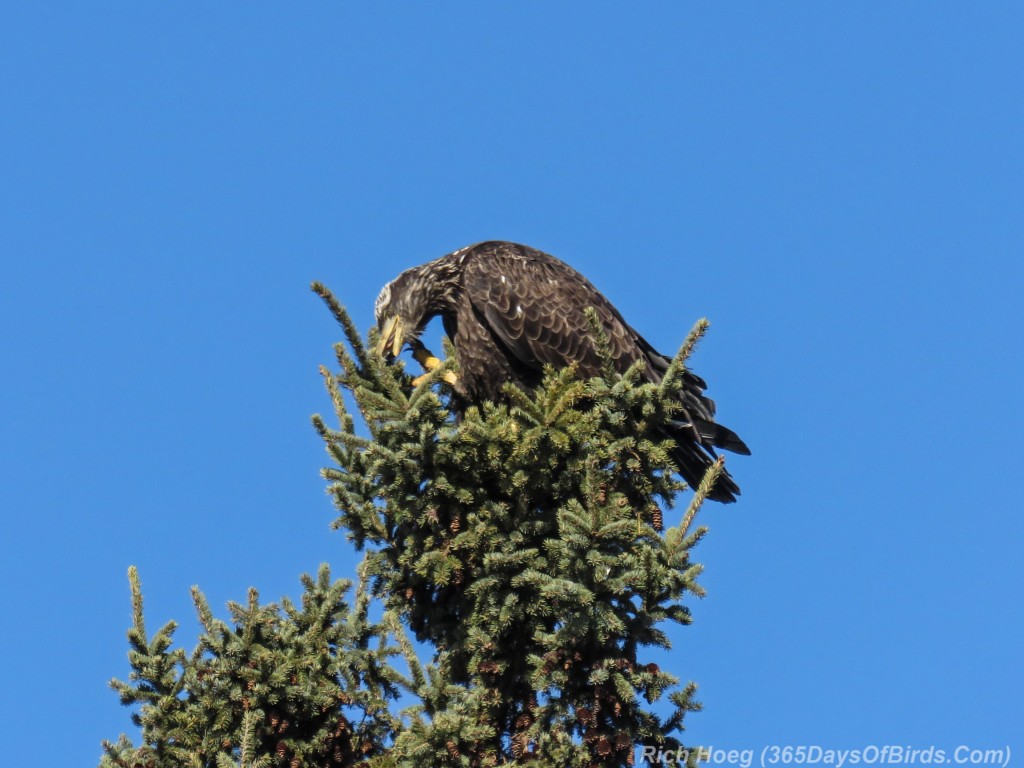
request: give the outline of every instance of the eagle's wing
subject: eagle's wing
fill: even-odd
[[[585,310],[593,306],[604,329],[615,366],[621,373],[637,360],[646,360],[648,379],[659,382],[670,362],[626,323],[614,306],[581,275],[556,258],[524,246],[499,241],[476,246],[463,258],[462,289],[482,327],[511,358],[536,371],[549,363],[559,368],[576,362],[581,376],[600,375],[602,367]],[[715,403],[703,394],[706,386],[702,378],[683,370],[677,395],[680,409],[666,431],[678,444],[672,455],[682,476],[694,488],[700,483],[718,447],[746,454],[750,450],[736,434],[714,421]],[[727,471],[719,479],[709,498],[732,502],[740,490]]]
[[[621,371],[645,354],[642,346],[647,346],[625,322],[611,303],[581,275],[567,265],[540,251],[507,243],[490,243],[478,248],[465,265],[462,286],[476,313],[499,341],[524,365],[538,369],[549,363],[557,367],[578,363],[582,375],[596,375],[602,367],[593,340],[593,332],[585,313],[588,306],[595,309],[607,336],[612,356]]]

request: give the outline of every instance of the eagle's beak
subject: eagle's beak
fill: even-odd
[[[387,353],[391,357],[397,357],[401,350],[403,344],[404,332],[403,324],[399,316],[390,316],[386,321],[381,331],[380,337],[376,349],[377,356],[383,356]]]

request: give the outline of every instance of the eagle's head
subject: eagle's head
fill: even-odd
[[[431,317],[429,297],[430,293],[429,286],[415,270],[408,270],[384,286],[375,302],[375,317],[380,336],[376,350],[378,355],[385,355],[389,358],[397,357],[405,344],[416,340]]]
[[[384,286],[375,303],[375,316],[380,335],[376,353],[392,358],[396,357],[407,343],[415,345],[428,322],[437,315],[447,316],[454,313],[460,289],[465,249],[460,250],[420,266],[409,269]]]

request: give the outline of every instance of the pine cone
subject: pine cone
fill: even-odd
[[[524,754],[528,745],[528,740],[525,733],[520,732],[513,736],[511,744],[511,750],[514,758],[518,759],[523,757]]]
[[[446,747],[449,755],[454,759],[459,757],[460,753],[458,747],[455,742],[451,741],[446,742]]]
[[[663,512],[659,507],[655,506],[652,513],[652,525],[659,532],[663,530]]]
[[[460,531],[461,527],[461,519],[457,516],[451,520],[449,527],[451,533],[456,534]]]

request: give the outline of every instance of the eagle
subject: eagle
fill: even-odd
[[[459,361],[459,378],[450,377],[459,397],[468,404],[503,400],[503,388],[508,381],[529,392],[540,384],[545,364],[560,368],[575,364],[580,377],[600,376],[604,367],[587,309],[592,307],[602,327],[615,369],[622,373],[641,360],[643,376],[650,382],[660,383],[672,359],[658,351],[624,320],[619,311],[581,274],[554,256],[524,245],[505,241],[488,241],[464,247],[425,264],[407,270],[383,287],[375,303],[375,316],[380,335],[376,351],[391,360],[407,345],[428,370],[440,364],[418,340],[429,321],[439,315]],[[689,370],[683,371],[678,392],[679,410],[669,435],[677,444],[671,455],[685,481],[695,489],[721,448],[740,454],[751,453],[743,441],[731,430],[715,422],[716,403],[705,395],[706,381]],[[730,475],[723,471],[707,497],[719,502],[733,502],[741,491]]]

